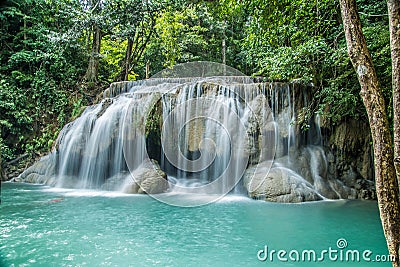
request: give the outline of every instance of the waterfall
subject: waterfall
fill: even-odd
[[[249,140],[245,125],[248,124],[249,116],[253,116],[251,108],[247,104],[254,100],[257,96],[261,95],[261,91],[248,93],[247,88],[232,84],[225,84],[221,85],[210,79],[186,84],[180,88],[180,93],[173,104],[169,97],[163,97],[163,104],[164,124],[163,131],[163,142],[167,147],[163,149],[162,168],[168,169],[167,164],[174,165],[175,172],[176,190],[190,189],[192,185],[197,187],[214,182],[214,186],[208,187],[204,186],[205,193],[230,192],[233,188],[236,193],[241,191],[240,186],[236,186],[243,174],[248,164],[249,148]],[[244,99],[241,98],[240,93],[244,94]],[[254,141],[251,145],[255,146]]]
[[[221,194],[229,193],[246,194],[256,198],[265,198],[269,200],[294,202],[339,197],[338,191],[342,185],[328,177],[328,164],[322,142],[320,118],[317,114],[313,119],[309,133],[301,133],[295,123],[297,112],[296,100],[303,98],[300,87],[296,91],[291,84],[281,83],[253,82],[252,78],[241,76],[217,77],[155,78],[139,81],[114,83],[104,93],[104,99],[101,103],[88,107],[79,118],[65,126],[58,137],[55,150],[50,154],[52,168],[48,169],[45,175],[52,178],[39,180],[60,187],[102,189],[138,193],[151,192],[158,193],[167,192]],[[308,140],[305,144],[297,140]]]
[[[273,91],[277,89],[265,84],[253,84],[251,80],[245,77],[213,77],[205,79],[196,78],[164,79],[159,78],[136,82],[116,83],[105,93],[113,97],[107,98],[97,105],[87,108],[79,118],[65,127],[59,136],[56,154],[58,167],[56,168],[57,186],[64,187],[91,188],[100,188],[111,178],[130,171],[135,171],[144,161],[149,160],[146,147],[146,129],[147,117],[157,102],[161,102],[163,128],[161,139],[163,145],[160,149],[160,168],[167,173],[172,186],[170,190],[193,192],[193,187],[198,191],[208,193],[228,192],[232,190],[237,193],[245,191],[242,184],[237,185],[249,164],[263,160],[273,160],[276,135],[276,124],[273,120],[274,115],[269,112],[268,95],[281,96]],[[279,105],[274,113],[278,114],[290,100],[278,99]],[[291,118],[284,115],[282,123],[287,123]],[[289,87],[285,87],[286,94],[290,95]]]

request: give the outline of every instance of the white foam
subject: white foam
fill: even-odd
[[[132,194],[128,194],[116,191],[105,191],[97,190],[77,189],[56,188],[46,188],[41,191],[46,192],[52,192],[59,193],[65,196],[80,197],[95,197],[99,196],[108,197],[120,197],[133,196]]]
[[[99,197],[97,196],[106,197],[114,197],[131,196],[128,194],[123,193],[121,192],[109,191],[105,191],[85,190],[77,190],[72,192],[67,192],[66,191],[65,196],[82,197]]]
[[[253,201],[252,199],[246,196],[242,195],[225,195],[225,196],[218,200],[217,202],[223,203],[228,202],[245,202],[243,201],[249,202]]]

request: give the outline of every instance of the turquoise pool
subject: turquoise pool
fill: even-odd
[[[183,208],[166,205],[144,195],[127,195],[109,192],[57,189],[38,185],[2,183],[2,203],[0,207],[0,243],[1,263],[5,266],[392,266],[388,263],[376,262],[376,255],[387,255],[386,245],[381,226],[376,202],[368,201],[329,201],[299,204],[278,204],[252,200],[239,196],[228,196],[215,203],[193,208]],[[348,250],[359,252],[360,260],[352,260]],[[337,251],[335,260],[329,258],[329,253],[321,253],[329,249]],[[362,258],[363,251],[371,251],[368,262]],[[263,261],[259,260],[264,258],[266,245],[268,257]],[[177,199],[192,197],[176,195]],[[281,254],[278,260],[278,250],[286,251]],[[311,250],[317,254],[314,260]],[[271,250],[276,250],[271,259]]]

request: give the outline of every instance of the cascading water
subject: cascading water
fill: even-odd
[[[26,181],[38,181],[62,187],[107,189],[136,193],[155,193],[170,192],[220,194],[229,192],[246,193],[253,197],[275,201],[292,202],[342,197],[340,192],[346,190],[347,197],[352,192],[339,182],[328,178],[328,164],[322,144],[319,115],[310,127],[315,137],[302,137],[295,123],[297,94],[290,84],[278,83],[254,83],[252,78],[241,76],[218,77],[156,78],[141,81],[116,83],[104,92],[105,99],[99,104],[87,108],[79,118],[64,127],[58,139],[55,151],[48,156],[46,171],[28,170],[22,175]],[[48,178],[39,177],[40,172]],[[300,139],[308,141],[305,145]]]
[[[58,166],[56,174],[57,178],[57,186],[64,187],[91,188],[100,188],[108,178],[112,177],[128,170],[126,164],[123,149],[124,134],[123,129],[128,110],[139,122],[149,104],[152,95],[133,94],[132,97],[125,95],[121,95],[113,99],[107,99],[97,106],[88,108],[76,121],[66,126],[62,132],[58,141],[57,160]],[[145,137],[140,131],[140,127],[131,127],[131,134],[135,134],[135,160],[133,164],[136,166],[140,165],[144,159]]]
[[[272,117],[268,117],[268,107],[266,99],[262,108],[266,113],[257,117],[250,104],[258,97],[265,97],[263,90],[258,90],[250,84],[217,84],[212,78],[207,80],[186,84],[179,88],[180,92],[173,103],[169,95],[163,98],[164,115],[163,136],[162,143],[166,145],[163,151],[162,168],[170,172],[176,170],[172,179],[180,191],[184,187],[184,192],[193,192],[193,190],[187,190],[194,186],[204,193],[217,193],[233,191],[239,193],[244,191],[241,185],[236,185],[242,176],[249,162],[249,157],[260,157],[256,142],[258,140],[266,144],[271,144],[270,140],[266,140],[273,135],[256,136],[256,123],[262,123],[267,124],[267,119],[272,120]],[[273,154],[264,152],[264,156],[272,160]],[[249,126],[249,120],[253,120],[253,125]],[[200,187],[209,183],[215,185]]]

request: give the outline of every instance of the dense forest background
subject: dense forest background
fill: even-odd
[[[0,145],[3,161],[9,161],[22,154],[43,153],[49,150],[62,127],[81,113],[84,107],[100,100],[99,94],[113,81],[145,79],[165,68],[180,63],[199,60],[225,63],[249,75],[263,77],[267,80],[297,81],[314,85],[313,100],[302,115],[305,122],[315,112],[322,113],[334,124],[351,117],[366,121],[366,114],[359,94],[360,86],[346,50],[346,44],[338,0],[228,0],[218,1],[128,0],[16,0],[3,2],[0,8]],[[387,8],[386,1],[357,0],[364,31],[386,101],[390,125],[392,125],[391,82],[391,60]]]

